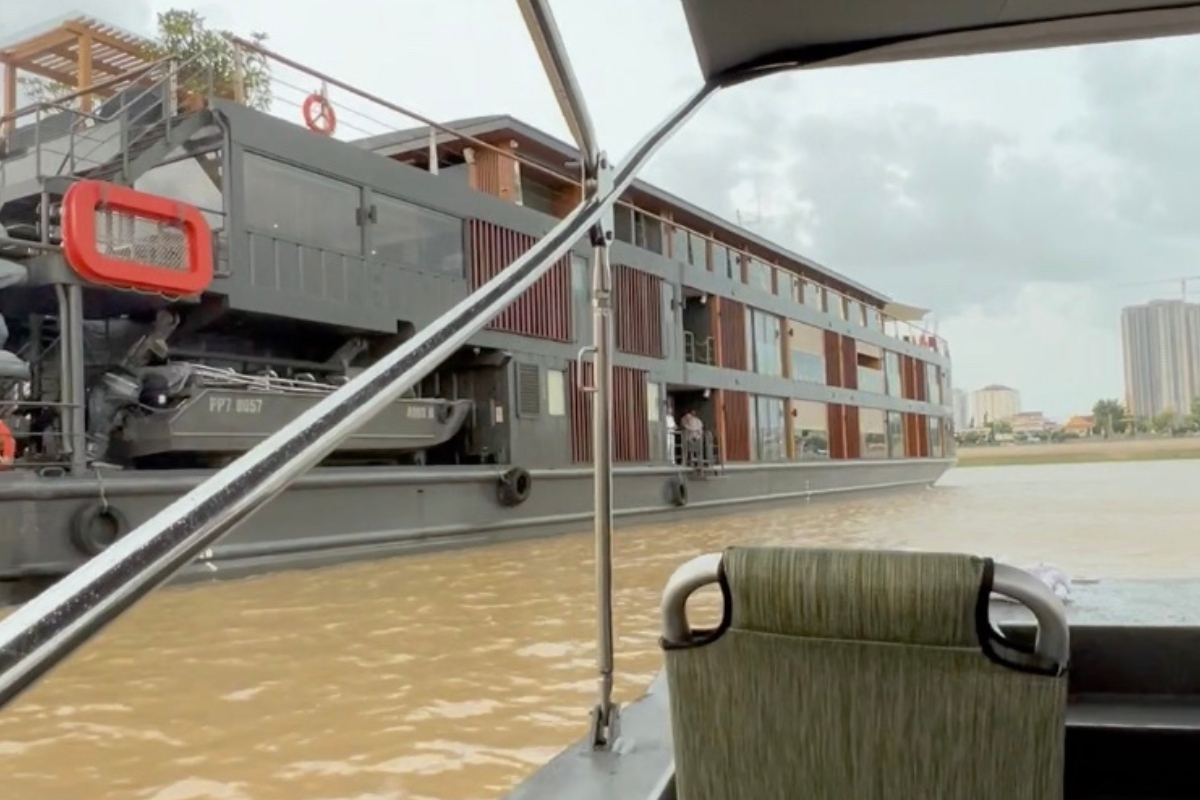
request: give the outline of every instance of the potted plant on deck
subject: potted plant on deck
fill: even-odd
[[[239,99],[238,82],[240,76],[242,100],[249,106],[261,110],[268,110],[272,100],[270,66],[265,56],[255,51],[243,49],[239,55],[238,49],[225,34],[206,28],[204,18],[196,11],[173,9],[157,15],[157,38],[146,47],[145,56],[151,60],[169,58],[179,65],[177,102],[182,110],[196,110],[203,107],[210,96]],[[249,38],[256,45],[266,41],[265,33],[252,33]]]

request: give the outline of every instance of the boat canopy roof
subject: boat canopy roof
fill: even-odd
[[[944,57],[1189,34],[1200,31],[1200,2],[1181,0],[681,0],[704,79],[724,85],[775,71]]]

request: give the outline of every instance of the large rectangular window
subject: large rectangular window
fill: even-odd
[[[621,204],[614,206],[614,234],[616,240],[632,244],[634,243],[634,235],[633,210],[631,207]]]
[[[360,187],[247,152],[243,161],[243,211],[247,226],[250,230],[295,243],[357,255],[362,253],[362,230],[358,218],[361,207],[361,191]]]
[[[789,400],[793,446],[793,457],[798,460],[827,459],[829,455],[828,450],[828,413],[826,403],[798,400]]]
[[[752,459],[758,461],[782,461],[786,456],[785,440],[784,399],[764,396],[755,396],[751,405],[751,427]]]
[[[807,381],[824,385],[826,381],[826,370],[824,352],[824,333],[819,329],[799,322],[789,321],[788,334],[790,377],[794,380]]]
[[[926,362],[924,365],[925,369],[926,383],[926,401],[935,404],[942,404],[940,369],[937,365]]]
[[[720,276],[733,278],[731,254],[728,247],[714,242],[712,245],[712,271]]]
[[[895,397],[903,397],[903,386],[901,368],[901,360],[898,353],[886,350],[885,355],[886,387],[887,395]]]
[[[880,394],[886,394],[883,358],[882,348],[860,341],[856,343],[857,355],[857,388],[864,391]]]
[[[703,237],[693,232],[689,232],[689,240],[688,263],[697,268],[703,269],[707,269],[708,265],[708,241]]]
[[[815,283],[805,280],[803,288],[803,300],[804,304],[818,311],[824,311],[825,304],[823,287]]]
[[[887,411],[887,418],[888,454],[890,458],[901,458],[905,457],[903,417],[900,411]]]
[[[754,309],[751,309],[751,324],[747,329],[749,355],[751,359],[752,369],[759,374],[783,377],[781,336],[782,319],[778,316]]]
[[[376,222],[369,227],[371,256],[380,261],[422,271],[462,276],[464,272],[463,223],[460,219],[383,195],[375,194],[371,200],[376,210]]]
[[[746,283],[768,293],[772,292],[773,285],[772,274],[773,268],[764,262],[756,258],[750,257],[747,263]]]
[[[929,457],[939,458],[943,456],[942,423],[942,418],[935,416],[925,416],[928,431],[929,449]]]
[[[661,220],[647,213],[640,211],[635,211],[633,216],[635,245],[641,248],[660,254],[665,253],[663,226]]]
[[[888,446],[885,410],[861,407],[859,411],[859,427],[861,439],[861,457],[865,459],[884,459],[888,457]]]
[[[677,225],[671,226],[671,257],[674,261],[682,263],[689,263],[689,234],[688,230]]]

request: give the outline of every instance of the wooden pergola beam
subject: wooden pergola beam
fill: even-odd
[[[76,34],[68,30],[58,28],[18,44],[11,48],[0,52],[0,58],[9,63],[15,62],[19,68],[24,68],[24,62],[48,50],[70,44],[76,39]]]
[[[18,70],[50,80],[68,87],[73,87],[76,79],[70,74],[28,63],[16,63],[0,58],[0,64],[4,64],[14,75],[14,82],[16,81],[15,74]]]
[[[0,119],[5,118],[16,111],[17,97],[17,69],[10,64],[4,63],[3,92],[3,103],[0,107]],[[6,120],[0,127],[0,137],[2,137],[13,129],[16,120]]]
[[[95,27],[76,20],[65,22],[63,27],[80,37],[88,36],[94,42],[125,54],[140,57],[144,55],[143,46],[137,43],[121,39]]]
[[[77,90],[82,90],[88,88],[94,83],[93,76],[93,41],[91,35],[83,34],[78,38],[77,55]],[[90,93],[84,95],[80,98],[81,108],[84,113],[91,113],[93,105],[93,97]]]

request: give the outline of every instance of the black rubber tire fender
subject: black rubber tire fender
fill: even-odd
[[[128,520],[118,509],[109,504],[97,501],[82,506],[76,513],[72,521],[71,534],[72,543],[84,554],[90,557],[97,555],[127,533],[129,529]]]
[[[666,486],[668,499],[671,504],[677,507],[683,507],[687,505],[689,498],[689,489],[688,484],[685,478],[681,476],[676,476],[669,479]]]
[[[532,478],[528,470],[520,467],[513,467],[505,472],[499,479],[497,487],[497,499],[502,505],[510,507],[519,505],[527,500],[532,491]]]

